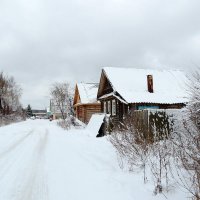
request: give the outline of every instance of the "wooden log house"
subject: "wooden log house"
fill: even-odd
[[[92,115],[93,114],[102,112],[101,111],[101,106],[100,102],[97,101],[97,97],[98,85],[97,83],[78,83],[80,84],[76,84],[74,97],[74,101],[73,103],[76,117],[81,121],[87,124],[89,121]]]
[[[182,71],[174,70],[157,70],[126,68],[112,68],[106,67],[102,69],[102,71],[98,91],[97,98],[101,103],[101,110],[102,112],[110,114],[113,122],[117,123],[121,121],[129,114],[136,110],[151,109],[179,109],[183,107],[187,101],[184,85],[187,79],[185,75]]]

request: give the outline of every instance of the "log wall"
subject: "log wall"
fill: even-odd
[[[81,121],[87,124],[89,121],[92,115],[96,113],[100,113],[101,111],[101,105],[100,103],[98,104],[86,104],[77,106],[75,110],[76,114],[76,117]]]

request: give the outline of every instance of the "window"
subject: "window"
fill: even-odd
[[[112,115],[115,116],[116,114],[116,101],[114,100],[112,100]]]
[[[159,106],[154,106],[148,105],[150,106],[138,106],[138,110],[151,109],[159,109]]]
[[[108,101],[108,114],[111,114],[111,103],[112,102]]]
[[[104,113],[107,113],[106,108],[106,102],[104,102],[104,110],[103,108]]]

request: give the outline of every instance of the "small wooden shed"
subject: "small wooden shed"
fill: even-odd
[[[76,117],[81,121],[87,124],[89,121],[92,115],[93,114],[102,112],[101,111],[101,105],[99,101],[97,101],[97,93],[99,84],[95,83],[77,83],[75,89],[74,100],[73,104]]]

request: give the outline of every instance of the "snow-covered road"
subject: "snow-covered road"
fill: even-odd
[[[60,128],[53,122],[46,120],[27,120],[27,121],[3,127],[0,128],[0,200],[103,200],[114,200],[153,199],[165,199],[164,195],[156,197],[152,195],[153,186],[149,184],[144,186],[142,182],[142,176],[132,173],[124,172],[119,168],[115,151],[112,146],[105,137],[101,138],[89,137],[86,131],[82,130],[75,130],[65,131]],[[172,199],[177,199],[177,195],[173,195]]]

